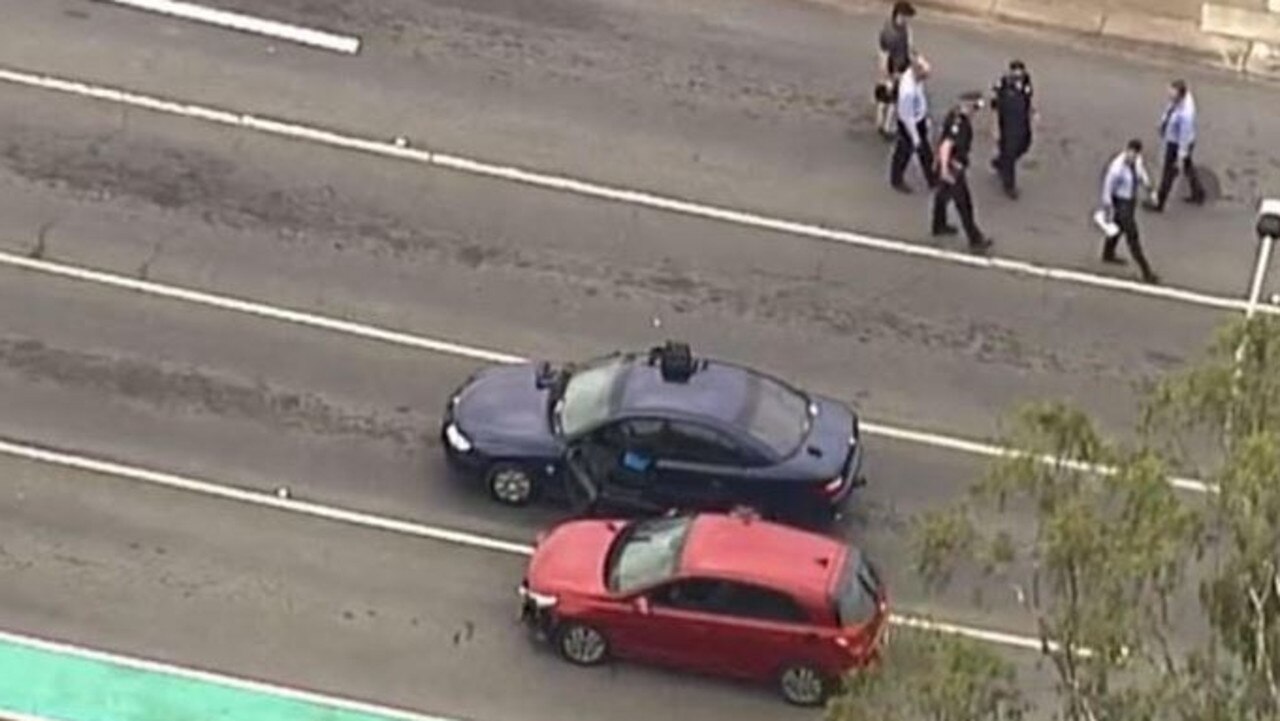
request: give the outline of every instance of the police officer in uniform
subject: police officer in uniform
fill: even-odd
[[[992,164],[999,174],[1004,192],[1011,198],[1017,199],[1016,164],[1029,151],[1032,140],[1032,122],[1035,114],[1033,85],[1025,64],[1019,60],[1012,60],[1008,72],[994,85],[992,101],[997,120],[998,152]]]
[[[934,198],[932,217],[932,231],[935,236],[953,235],[958,231],[947,222],[948,205],[954,202],[968,240],[970,250],[974,252],[986,251],[993,243],[978,227],[974,215],[973,203],[967,178],[973,139],[972,115],[981,102],[981,93],[971,92],[961,95],[959,103],[950,110],[943,121],[937,159],[937,172],[939,181]]]

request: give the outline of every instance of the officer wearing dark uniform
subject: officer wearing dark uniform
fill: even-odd
[[[995,84],[992,101],[998,124],[998,153],[992,164],[999,174],[1004,191],[1010,198],[1017,198],[1016,163],[1029,151],[1032,140],[1032,122],[1035,111],[1033,103],[1034,92],[1031,79],[1024,63],[1018,59],[1010,63],[1008,72]]]
[[[957,234],[957,229],[947,222],[948,205],[954,202],[972,251],[981,252],[989,248],[993,242],[978,228],[974,215],[974,209],[967,178],[973,139],[972,115],[981,101],[981,93],[971,92],[961,96],[959,103],[950,110],[943,121],[941,138],[938,148],[937,173],[939,181],[934,200],[932,218],[932,232],[936,236]]]

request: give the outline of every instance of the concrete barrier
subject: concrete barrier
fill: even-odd
[[[1253,10],[1211,3],[1205,3],[1202,7],[1200,29],[1206,33],[1272,44],[1280,44],[1280,13]]]

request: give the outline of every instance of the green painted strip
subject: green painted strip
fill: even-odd
[[[0,719],[7,713],[64,721],[447,721],[434,718],[274,687],[70,647],[64,647],[2,633],[0,641]]]

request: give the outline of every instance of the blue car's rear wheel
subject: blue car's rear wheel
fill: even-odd
[[[534,476],[526,467],[512,463],[499,462],[493,465],[486,474],[486,485],[492,498],[505,505],[514,506],[525,506],[535,498],[538,490]]]

